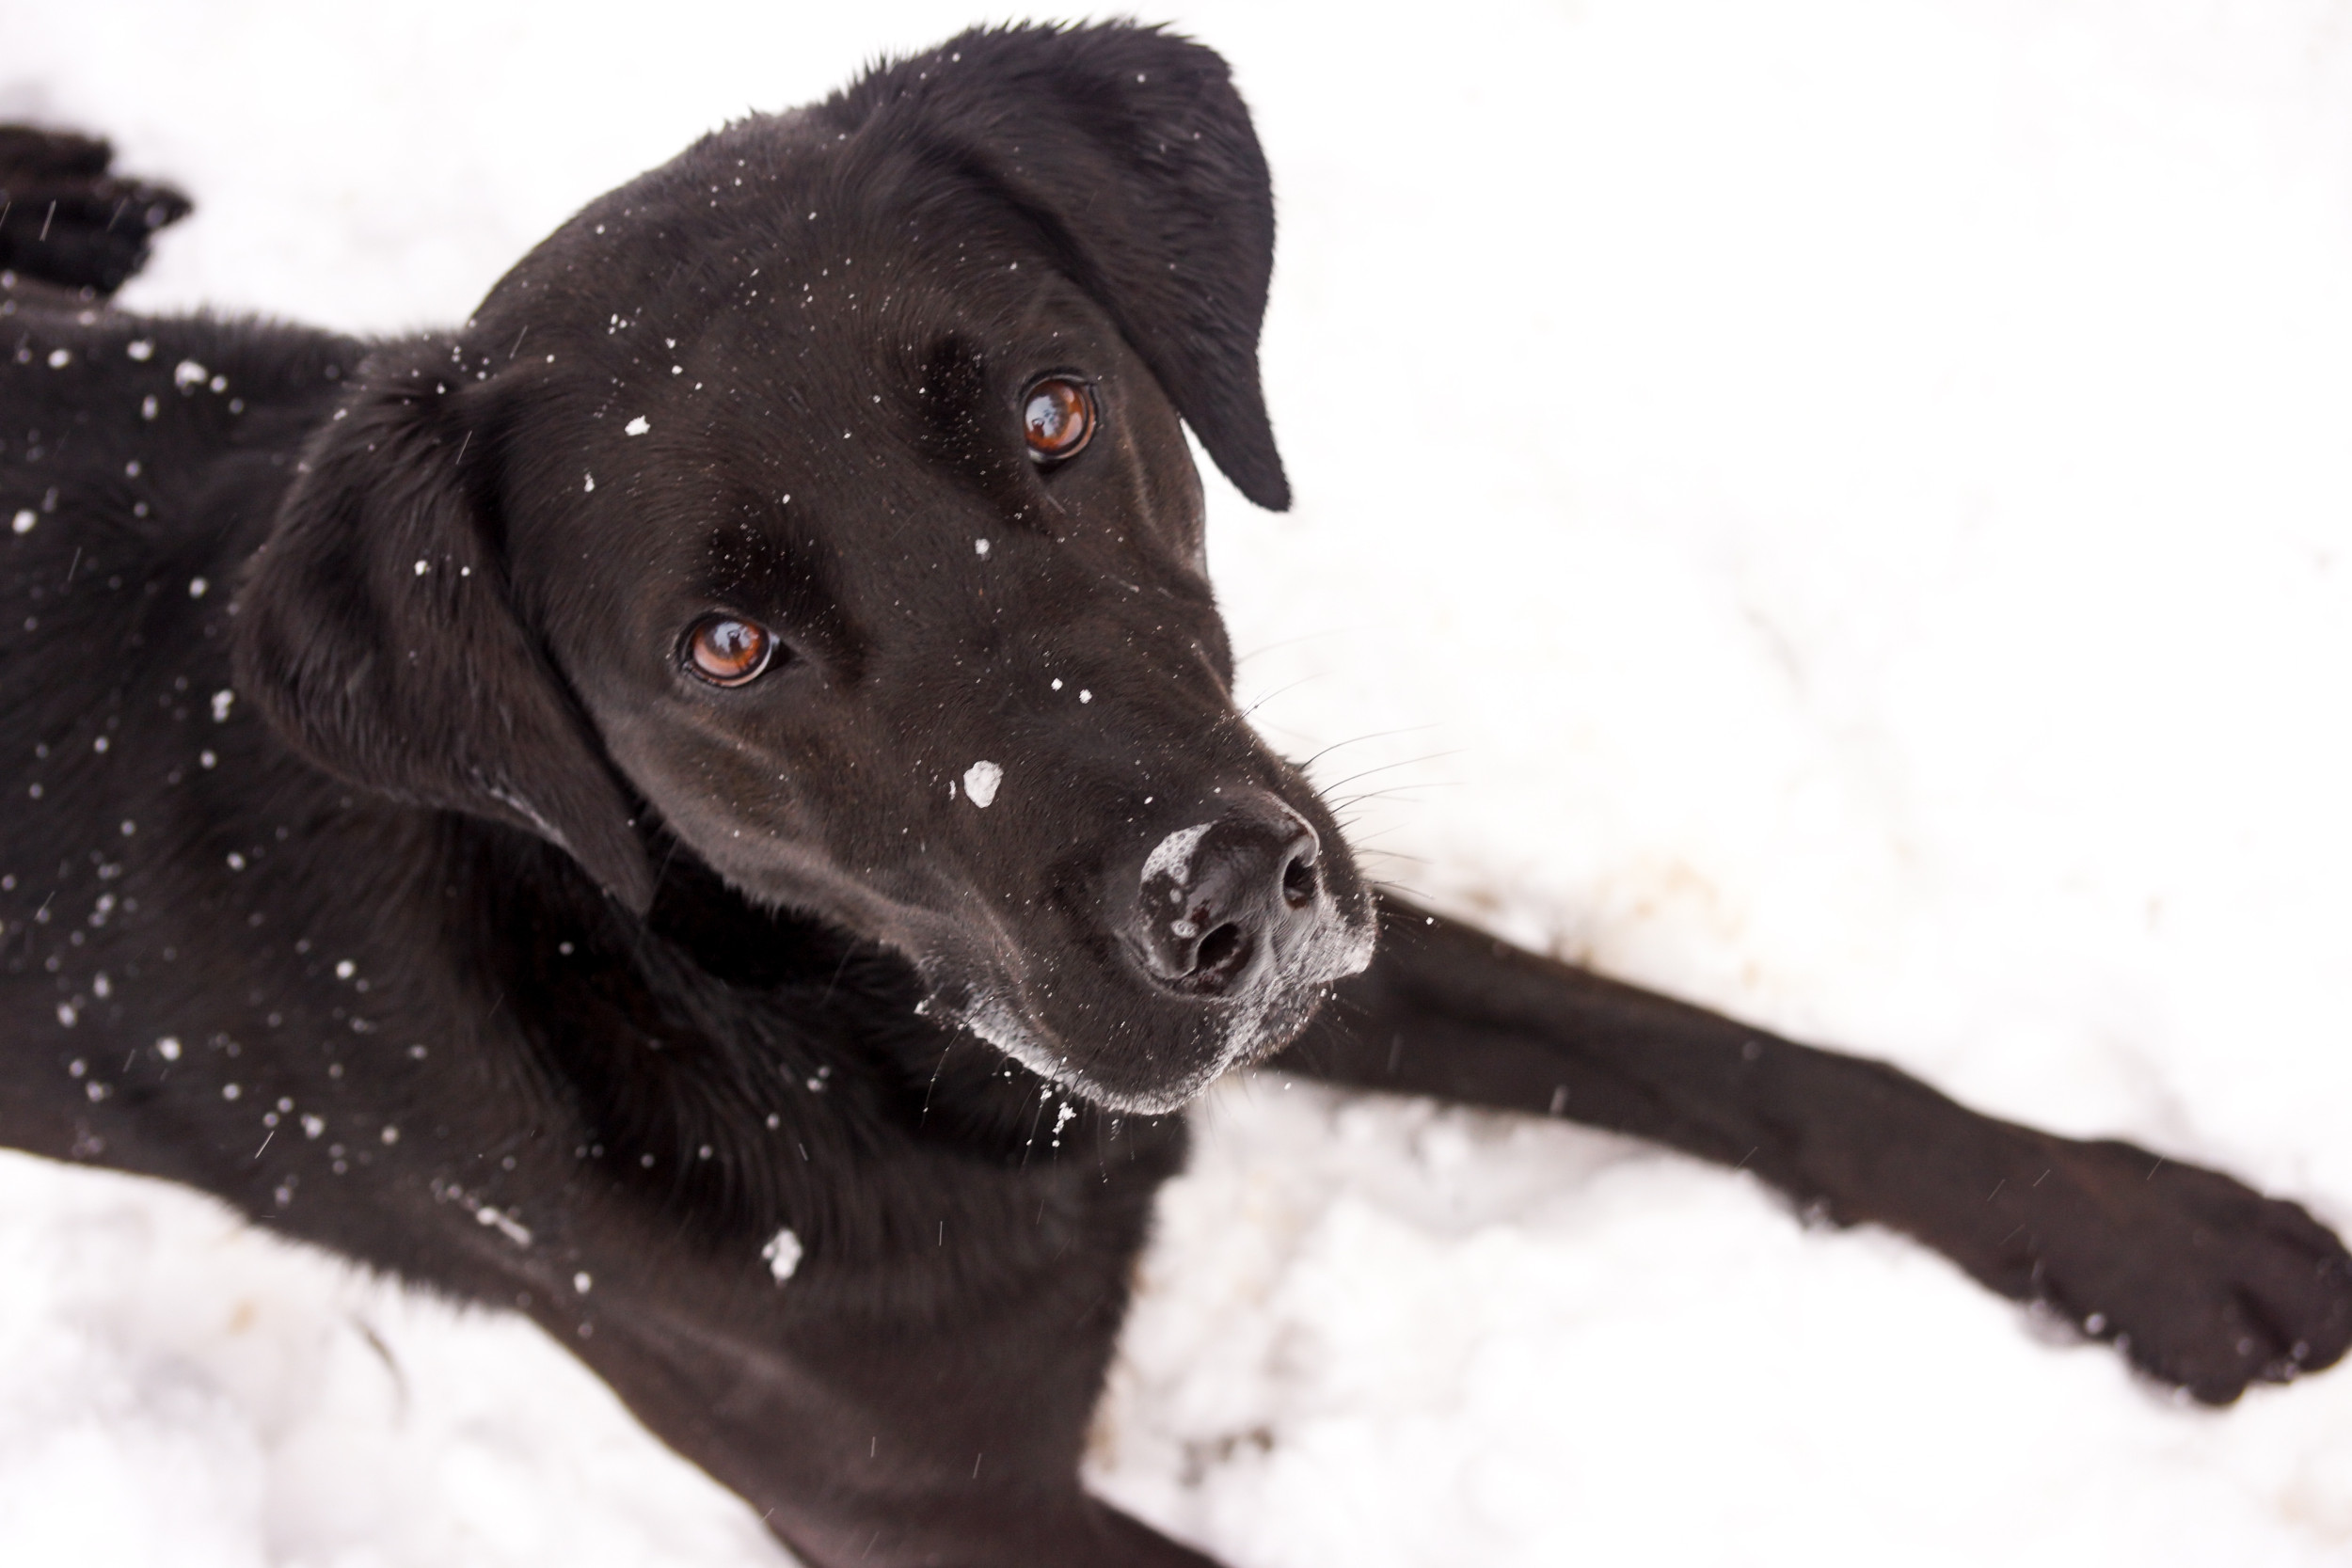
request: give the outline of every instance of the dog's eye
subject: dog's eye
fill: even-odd
[[[716,615],[704,618],[691,628],[686,642],[686,659],[695,674],[713,684],[728,687],[743,685],[758,676],[771,662],[774,641],[770,632],[755,624],[729,616]]]
[[[1062,377],[1049,377],[1033,384],[1024,398],[1025,436],[1033,460],[1042,464],[1057,463],[1075,455],[1089,440],[1096,421],[1091,392],[1084,383]]]

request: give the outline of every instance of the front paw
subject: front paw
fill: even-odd
[[[2337,1237],[2296,1204],[2265,1196],[2217,1172],[2169,1161],[2120,1141],[2078,1142],[2038,1134],[1991,1196],[1987,1206],[2009,1228],[1977,1273],[2003,1293],[2045,1303],[2097,1338],[2113,1341],[2137,1368],[2212,1405],[2229,1404],[2252,1382],[2280,1382],[2331,1366],[2352,1346],[2352,1259]]]

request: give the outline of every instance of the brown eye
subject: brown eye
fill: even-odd
[[[1032,386],[1024,399],[1025,436],[1033,459],[1042,464],[1064,461],[1085,447],[1093,431],[1095,420],[1091,392],[1084,383],[1061,377],[1048,377]]]
[[[768,630],[755,624],[729,616],[709,616],[695,624],[688,635],[686,653],[694,673],[716,685],[730,687],[743,685],[759,675],[771,661],[773,641]]]

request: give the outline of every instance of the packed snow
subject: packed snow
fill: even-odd
[[[1139,876],[1140,882],[1147,885],[1156,879],[1166,878],[1175,884],[1170,893],[1171,902],[1181,903],[1191,879],[1191,862],[1199,844],[1216,823],[1202,822],[1170,832],[1158,843],[1145,859]]]
[[[795,1231],[787,1227],[779,1230],[762,1248],[761,1257],[768,1264],[773,1279],[780,1285],[789,1280],[795,1273],[803,1255],[803,1246]]]
[[[1510,935],[1810,1040],[1886,1056],[1989,1111],[2217,1164],[2352,1224],[2352,42],[2338,8],[2295,0],[1610,0],[1444,8],[1209,0],[1157,10],[1229,55],[1267,144],[1283,226],[1264,371],[1298,505],[1258,514],[1211,474],[1210,552],[1258,724],[1331,790],[1376,874]],[[1241,1568],[1617,1563],[2296,1565],[2352,1559],[2352,1369],[2206,1412],[2137,1385],[2111,1353],[2052,1339],[1936,1258],[1879,1231],[1809,1232],[1753,1180],[1574,1127],[1336,1094],[1260,1075],[1208,1098],[1194,1171],[1168,1190],[1089,1461],[1102,1492]],[[751,1511],[636,1429],[604,1387],[520,1320],[445,1306],[262,1235],[183,1191],[0,1157],[0,1561],[253,1568],[781,1563]],[[182,182],[199,204],[126,297],[151,310],[218,305],[371,331],[458,321],[509,262],[574,208],[730,115],[818,97],[879,51],[929,44],[975,19],[962,4],[574,6],[208,4],[86,2],[11,14],[0,111],[110,134],[127,168]]]
[[[974,762],[961,775],[964,793],[974,806],[984,809],[992,805],[996,797],[1003,779],[1003,768],[998,763],[983,759]]]

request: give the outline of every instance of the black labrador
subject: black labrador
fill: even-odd
[[[1223,1071],[1269,1058],[1320,1080],[1592,1122],[1756,1172],[1815,1214],[1907,1231],[2006,1296],[2042,1304],[2208,1403],[2333,1363],[2352,1340],[2352,1258],[2299,1207],[2121,1142],[2078,1142],[1977,1116],[1886,1066],[1820,1052],[1525,952],[1368,886],[1317,795],[1234,711],[1230,652],[1202,567],[1202,495],[1182,428],[1261,506],[1288,501],[1255,365],[1274,232],[1266,167],[1220,59],[1168,33],[1120,25],[979,31],[871,73],[817,106],[736,124],[589,207],[522,261],[456,331],[373,343],[266,323],[135,318],[103,303],[184,204],[171,191],[109,177],[103,145],[25,133],[0,141],[6,364],[0,366],[0,708],[6,1033],[0,1134],[20,1149],[188,1182],[270,1227],[459,1298],[522,1310],[596,1370],[651,1429],[744,1497],[812,1564],[1201,1564],[1204,1559],[1083,1493],[1076,1466],[1158,1186],[1184,1159],[1184,1102]]]

